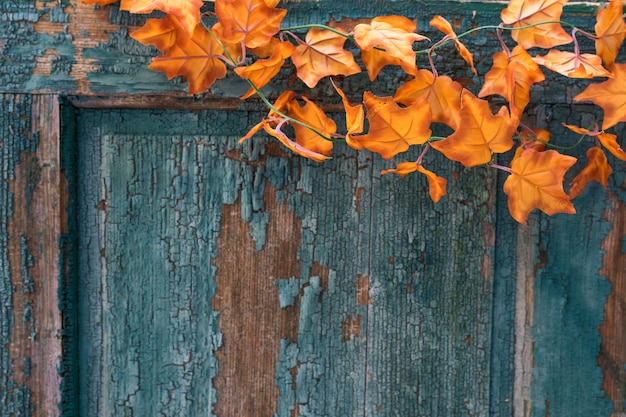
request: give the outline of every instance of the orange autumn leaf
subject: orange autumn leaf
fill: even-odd
[[[384,49],[385,54],[398,59],[401,66],[407,73],[413,73],[417,70],[415,54],[413,50],[413,43],[417,41],[425,40],[429,39],[414,32],[417,28],[414,22],[405,17],[399,16],[381,16],[375,18],[368,24],[359,24],[354,27],[353,36],[357,45],[361,50],[368,51],[376,47]]]
[[[461,96],[462,88],[461,84],[446,76],[440,76],[436,77],[430,70],[422,69],[417,72],[414,79],[404,84],[398,89],[394,98],[398,102],[408,106],[417,102],[420,105],[428,104],[431,110],[432,119],[431,122],[443,123],[456,130],[459,126],[461,103]]]
[[[612,170],[603,151],[598,147],[593,147],[588,149],[586,154],[587,158],[587,164],[575,178],[570,182],[571,188],[568,195],[570,199],[572,199],[580,195],[582,192],[590,182],[595,181],[601,184],[605,187],[608,187],[608,178],[612,171]]]
[[[298,46],[291,58],[297,69],[297,76],[310,88],[315,87],[321,78],[331,75],[352,75],[361,72],[361,68],[354,60],[353,54],[343,48],[346,38],[332,31],[313,28],[307,32],[304,43]]]
[[[316,153],[326,155],[330,155],[334,143],[326,139],[336,132],[336,125],[334,121],[325,115],[325,113],[315,104],[305,97],[301,97],[306,103],[302,108],[295,99],[287,103],[288,115],[292,118],[305,124],[316,130],[319,134],[300,124],[296,123],[292,123],[296,137],[296,142],[300,145]]]
[[[177,18],[187,35],[192,36],[195,29],[200,22],[200,10],[204,3],[203,0],[122,0],[120,6],[120,10],[128,11],[135,14],[146,14],[157,10],[173,16]]]
[[[374,81],[380,72],[385,66],[394,65],[401,66],[402,62],[400,58],[395,57],[388,54],[382,50],[373,48],[368,50],[361,50],[361,59],[366,68],[370,81]]]
[[[412,172],[418,171],[426,176],[429,184],[429,196],[436,204],[441,198],[447,194],[446,188],[447,180],[426,169],[420,164],[416,162],[400,162],[395,169],[382,170],[380,174],[397,173],[401,178]]]
[[[596,137],[604,147],[616,157],[619,159],[626,161],[626,153],[617,142],[617,136],[613,134],[606,133],[603,131],[596,131],[598,130],[592,131],[576,126],[563,123],[563,127],[564,126],[571,130],[575,132],[583,135],[587,135],[592,137]]]
[[[510,57],[503,51],[498,52],[493,55],[493,63],[492,67],[485,76],[484,83],[478,95],[481,98],[494,94],[502,96],[510,103],[512,103],[518,114],[522,114],[530,99],[530,87],[534,84],[543,81],[545,77],[539,66],[534,62],[532,58],[525,49],[518,45],[511,51]]]
[[[502,106],[496,115],[492,114],[487,101],[477,98],[467,90],[463,90],[462,97],[462,105],[460,115],[460,128],[454,133],[442,141],[431,142],[431,146],[441,152],[449,159],[461,162],[465,166],[470,167],[487,163],[491,160],[492,154],[505,152],[513,147],[512,137],[515,129],[506,107]]]
[[[286,90],[279,96],[273,104],[266,117],[263,121],[254,126],[249,130],[247,134],[240,138],[238,143],[241,144],[245,141],[251,138],[255,134],[259,131],[264,128],[264,122],[269,121],[275,122],[276,125],[279,122],[276,120],[281,120],[282,116],[276,112],[281,112],[285,111],[288,103],[295,99],[295,92],[291,90]]]
[[[218,20],[221,24],[223,29],[223,39],[228,42],[235,43],[243,42],[249,48],[263,47],[269,44],[272,37],[279,32],[281,23],[288,10],[268,6],[264,0],[215,0],[215,10]]]
[[[617,56],[621,45],[626,36],[626,24],[623,17],[623,4],[622,0],[611,0],[608,6],[604,9],[598,12],[596,19],[597,21],[595,28],[597,38],[595,41],[596,53],[600,56],[607,67],[611,68]]]
[[[604,110],[604,118],[602,128],[604,131],[620,122],[626,122],[626,82],[623,81],[626,79],[626,64],[614,64],[613,69],[613,73],[615,77],[604,82],[590,85],[581,93],[574,97],[574,101],[580,101],[589,100],[593,102]]]
[[[563,7],[567,0],[511,0],[506,8],[501,13],[501,17],[502,21],[505,25],[517,28],[543,22],[552,21],[556,22],[560,21]],[[515,30],[511,31],[511,36],[517,41],[519,45],[526,49],[533,47],[550,48],[572,42],[572,37],[564,31],[560,24],[556,23],[547,23],[536,26],[519,30]]]
[[[532,59],[537,63],[545,67],[566,77],[573,78],[591,78],[599,76],[604,77],[613,77],[612,74],[602,67],[602,60],[599,56],[591,54],[583,54],[557,50],[552,49],[545,56],[537,56]]]
[[[520,223],[525,224],[528,215],[533,209],[537,208],[549,215],[560,213],[575,214],[575,209],[568,196],[564,192],[562,183],[565,172],[577,161],[574,157],[563,155],[553,150],[539,152],[531,148],[525,150],[511,162],[511,173],[504,183],[504,191],[508,198],[508,207],[513,218]]]
[[[364,128],[364,122],[365,118],[363,106],[361,105],[352,105],[347,98],[344,92],[338,87],[331,78],[331,83],[337,92],[342,98],[342,100],[346,114],[346,122],[347,128],[346,139],[346,143],[353,148],[357,150],[362,150],[363,147],[358,140],[358,137],[354,137],[353,135],[362,133]]]
[[[249,80],[254,84],[257,89],[261,89],[275,76],[276,76],[282,67],[286,58],[287,58],[294,52],[295,48],[290,42],[280,42],[275,48],[271,57],[265,60],[259,60],[246,67],[238,67],[233,70],[242,78]],[[245,99],[253,95],[257,91],[253,88],[250,88],[247,93],[240,98]]]
[[[264,130],[270,135],[277,139],[290,150],[296,154],[313,160],[317,162],[321,162],[330,158],[329,156],[318,153],[309,149],[290,139],[281,131],[275,127],[271,126],[265,119],[261,122]]]
[[[426,143],[432,133],[429,128],[430,120],[430,110],[427,106],[413,105],[402,109],[391,97],[378,97],[370,92],[364,92],[364,103],[367,110],[367,116],[370,126],[368,133],[358,138],[359,142],[368,150],[379,153],[385,159],[390,159],[398,153],[406,151],[410,145]]]
[[[200,93],[207,90],[218,79],[226,76],[226,68],[224,64],[219,58],[224,51],[213,37],[202,25],[198,25],[191,38],[182,31],[178,34],[176,42],[165,54],[155,57],[149,67],[162,72],[170,79],[179,76],[185,76],[189,84],[189,92],[193,94]]]
[[[88,4],[101,5],[105,5],[112,4],[118,1],[119,0],[81,0],[83,3]]]
[[[451,25],[446,19],[441,16],[437,15],[428,23],[452,39],[454,43],[457,50],[461,56],[470,66],[473,73],[478,74],[474,66],[473,57],[472,53],[466,48],[464,44],[459,41],[456,37],[457,36],[453,29]]]
[[[171,15],[167,15],[161,19],[148,19],[145,24],[145,25],[130,34],[132,38],[145,45],[153,45],[161,51],[167,51],[176,42],[177,30],[182,29],[176,18]]]

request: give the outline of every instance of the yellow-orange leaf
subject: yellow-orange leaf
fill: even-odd
[[[598,147],[592,147],[586,152],[587,160],[587,164],[575,178],[570,182],[571,188],[569,192],[569,198],[572,199],[581,194],[582,192],[591,181],[595,181],[606,187],[608,186],[608,178],[612,171],[612,170],[603,151]]]
[[[456,34],[453,29],[450,23],[446,19],[441,16],[437,15],[429,22],[430,25],[436,28],[452,39],[454,43],[457,50],[461,56],[470,66],[473,73],[477,74],[476,70],[474,66],[473,57],[472,53],[467,49],[463,43],[456,39]]]
[[[331,79],[331,83],[335,89],[342,98],[342,100],[346,114],[346,124],[347,126],[346,143],[353,148],[361,151],[363,147],[358,140],[358,137],[354,137],[353,135],[362,133],[364,126],[364,110],[362,105],[352,105],[349,101],[344,93]]]
[[[215,0],[215,12],[219,21],[223,28],[223,36],[224,40],[234,43],[243,42],[247,47],[252,48],[262,47],[268,45],[271,39],[280,29],[280,25],[287,11],[268,6],[264,0]]]
[[[597,76],[608,77],[613,77],[612,74],[602,67],[602,60],[599,56],[591,54],[578,54],[566,51],[555,50],[553,49],[543,56],[537,56],[533,58],[535,62],[563,75],[570,78],[592,78]]]
[[[366,68],[370,80],[374,81],[380,72],[385,66],[392,65],[402,66],[402,63],[401,59],[390,55],[385,51],[375,48],[367,50],[361,50],[361,59]],[[412,74],[414,69],[410,69],[408,72]]]
[[[161,51],[167,51],[176,41],[176,31],[182,29],[176,18],[171,15],[167,15],[161,19],[148,19],[144,26],[130,34],[131,37],[145,45],[153,45]]]
[[[530,87],[535,83],[543,81],[545,77],[539,66],[535,63],[530,55],[521,46],[517,45],[511,52],[510,57],[503,51],[498,52],[493,55],[493,66],[485,76],[484,84],[478,95],[481,98],[491,95],[497,94],[505,98],[508,102],[513,104],[512,113],[514,109],[521,115],[530,100]]]
[[[193,94],[205,91],[218,79],[226,76],[226,68],[223,62],[218,58],[223,53],[222,49],[213,37],[202,25],[198,25],[192,37],[187,36],[185,32],[179,33],[175,44],[164,54],[156,57],[148,67],[161,71],[170,79],[177,76],[185,76],[189,84],[189,92]]]
[[[447,180],[426,169],[420,164],[416,162],[400,162],[395,169],[382,170],[380,174],[397,173],[401,178],[412,172],[418,171],[426,176],[429,184],[429,195],[434,203],[438,202],[441,198],[447,194],[446,190]]]
[[[571,130],[575,132],[583,135],[587,135],[598,138],[598,139],[603,146],[616,157],[622,160],[626,161],[626,153],[617,142],[617,136],[613,134],[606,133],[602,131],[592,131],[576,126],[563,123],[564,126]]]
[[[316,105],[305,97],[302,98],[307,103],[302,107],[294,100],[287,103],[287,107],[290,117],[304,123],[313,128],[322,135],[329,137],[336,132],[336,125],[334,121],[325,115],[325,113]],[[310,129],[297,123],[293,123],[297,143],[305,148],[317,153],[325,155],[330,155],[334,143],[326,139]]]
[[[297,69],[297,75],[307,86],[311,88],[315,87],[320,79],[329,75],[337,75],[341,74],[347,76],[361,72],[361,68],[354,60],[352,53],[343,49],[346,38],[332,31],[313,28],[307,33],[305,42],[297,47],[291,58]]]
[[[462,88],[461,84],[446,76],[441,76],[435,77],[431,71],[422,69],[417,72],[414,79],[404,84],[398,89],[394,98],[396,101],[405,105],[411,105],[415,103],[421,106],[427,103],[431,110],[432,122],[444,123],[455,130],[459,127],[461,103],[461,96]]]
[[[604,110],[604,117],[602,129],[605,130],[617,124],[617,123],[626,121],[626,82],[623,81],[626,79],[626,64],[614,64],[613,69],[613,73],[615,77],[604,82],[587,86],[585,90],[574,98],[575,101],[580,101],[589,100],[593,102]]]
[[[403,109],[390,97],[378,97],[368,91],[364,93],[364,103],[367,110],[367,118],[370,124],[369,133],[358,138],[359,142],[367,149],[379,153],[385,159],[390,159],[398,153],[406,151],[410,145],[426,143],[432,133],[429,127],[431,117],[429,106],[412,105]]]
[[[595,42],[597,55],[601,57],[607,67],[611,68],[619,51],[621,45],[626,36],[626,24],[623,17],[623,4],[622,0],[611,0],[608,6],[604,9],[598,12],[597,17],[597,21],[595,28],[597,38]]]
[[[560,154],[553,150],[538,152],[533,149],[527,149],[511,162],[511,173],[504,183],[504,191],[508,198],[508,205],[512,218],[525,225],[528,214],[536,207],[548,215],[559,213],[575,214],[575,209],[568,196],[564,192],[562,183],[565,172],[576,162],[576,158]]]
[[[518,28],[524,26],[550,21],[560,21],[563,7],[567,0],[510,0],[508,7],[501,12],[501,19],[504,24]],[[547,23],[529,28],[511,31],[512,38],[517,41],[519,45],[526,49],[533,47],[550,48],[572,42],[572,37],[564,31],[560,24],[556,23]]]
[[[506,107],[502,106],[496,115],[492,114],[487,101],[476,98],[467,90],[463,90],[462,97],[462,105],[460,115],[460,128],[446,139],[440,141],[432,142],[431,146],[443,153],[448,158],[459,162],[468,167],[487,163],[491,160],[493,152],[500,153],[505,152],[512,148],[513,144],[512,137],[516,126],[512,122]]]
[[[203,0],[122,0],[120,7],[121,10],[129,11],[130,13],[141,14],[150,13],[157,10],[176,17],[181,24],[188,36],[192,36],[194,31],[200,20],[200,9],[203,5]]]
[[[281,42],[276,47],[273,53],[269,59],[256,61],[252,64],[246,67],[238,67],[233,70],[242,78],[249,80],[259,89],[266,85],[280,70],[283,65],[285,60],[294,52],[295,48],[290,42]],[[247,93],[240,98],[245,99],[251,96],[256,92],[254,88],[250,88]]]
[[[369,24],[359,24],[355,26],[353,36],[358,47],[363,50],[370,50],[376,47],[380,47],[384,49],[386,54],[399,59],[400,64],[405,71],[412,74],[416,71],[415,54],[412,46],[414,42],[429,39],[421,35],[413,33],[416,29],[415,23],[405,17],[399,16],[382,16],[374,18]]]

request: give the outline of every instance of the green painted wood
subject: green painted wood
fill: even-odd
[[[278,344],[268,371],[278,394],[271,408],[256,409],[259,414],[327,416],[364,415],[489,415],[491,295],[494,207],[487,204],[495,184],[492,174],[479,168],[450,183],[450,197],[435,207],[428,199],[425,178],[401,179],[377,174],[388,163],[349,151],[327,164],[316,165],[261,146],[256,138],[239,153],[236,141],[250,115],[234,112],[82,111],[78,115],[79,185],[81,269],[79,275],[81,415],[128,415],[133,412],[197,415],[220,406],[219,374],[234,361],[251,361],[243,357],[217,359],[236,339],[222,331],[229,326],[212,306],[221,284],[216,282],[225,254],[218,251],[225,232],[225,212],[249,225],[247,239],[262,256],[273,243],[273,219],[285,205],[297,220],[290,238],[297,249],[298,269],[293,276],[271,276],[271,272],[236,271],[273,298],[297,320],[291,332]],[[446,171],[459,168],[437,158],[430,165]],[[180,125],[186,126],[186,135],[175,133]],[[222,415],[235,415],[232,409],[222,408]],[[242,398],[226,398],[222,401],[243,402]]]

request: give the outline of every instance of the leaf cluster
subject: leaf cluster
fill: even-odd
[[[334,144],[339,140],[358,150],[370,150],[389,160],[415,146],[422,146],[422,152],[416,161],[398,163],[396,168],[382,171],[404,176],[416,171],[427,177],[431,198],[436,202],[446,195],[446,180],[423,166],[424,156],[432,149],[467,167],[486,165],[509,173],[504,185],[511,216],[524,224],[530,212],[536,208],[548,214],[576,212],[572,201],[592,180],[606,186],[611,170],[606,152],[624,161],[626,157],[615,136],[606,130],[626,120],[626,63],[617,63],[618,52],[626,35],[622,1],[612,0],[596,16],[595,33],[588,32],[560,20],[565,0],[511,0],[501,13],[499,25],[473,29],[495,31],[503,49],[493,55],[493,67],[485,74],[483,87],[476,95],[448,76],[438,74],[432,59],[436,49],[444,43],[453,43],[460,56],[476,75],[472,52],[460,41],[465,34],[456,34],[451,24],[441,16],[434,16],[429,24],[442,33],[442,38],[434,42],[418,33],[414,22],[403,16],[378,16],[365,23],[359,23],[349,32],[323,25],[289,28],[280,26],[288,11],[277,7],[279,0],[214,0],[214,11],[201,16],[202,0],[121,0],[120,9],[135,13],[166,12],[165,18],[151,19],[130,35],[141,43],[154,46],[162,52],[152,60],[150,68],[163,72],[168,78],[185,77],[191,94],[205,92],[231,68],[236,75],[249,82],[250,88],[240,99],[258,96],[268,107],[268,114],[239,141],[244,142],[262,130],[296,154],[321,162],[331,157]],[[566,125],[571,130],[592,139],[587,155],[587,164],[572,181],[568,194],[563,187],[565,172],[576,163],[576,158],[560,153],[559,147],[550,143],[550,132],[525,126],[521,119],[530,98],[531,85],[544,81],[546,70],[571,78],[607,78],[602,82],[588,85],[574,100],[591,101],[604,110],[604,119],[593,126],[582,127]],[[342,100],[346,115],[345,133],[338,133],[336,123],[313,101],[290,90],[285,91],[272,103],[261,91],[279,72],[289,59],[295,65],[297,77],[309,88],[314,88],[322,78],[333,76],[349,77],[365,70],[372,81],[385,66],[398,66],[411,78],[391,96],[379,97],[365,90],[360,103],[351,103],[334,81],[333,86]],[[432,137],[432,123],[445,124],[454,132],[444,138]],[[595,41],[595,53],[580,52],[578,35]],[[490,109],[487,97],[499,95],[508,102],[494,114]],[[495,164],[496,155],[514,150],[509,167]],[[361,65],[344,45],[348,39],[359,49]],[[429,68],[417,68],[417,55],[428,56]],[[501,36],[508,31],[516,45],[510,50]],[[82,0],[94,4],[109,4],[117,0]],[[293,127],[293,137],[284,132],[286,124]],[[211,19],[215,22],[211,27],[204,22]],[[304,38],[297,34],[305,30]]]

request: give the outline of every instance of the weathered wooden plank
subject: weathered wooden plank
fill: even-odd
[[[50,92],[88,96],[97,95],[137,95],[153,93],[186,96],[186,84],[169,81],[160,73],[146,67],[157,51],[153,48],[144,46],[128,37],[128,33],[138,27],[147,18],[119,11],[119,6],[94,7],[75,0],[42,1],[22,0],[0,3],[0,92]],[[289,10],[285,25],[349,22],[378,15],[400,14],[415,19],[422,33],[437,40],[442,36],[430,28],[428,22],[436,13],[453,20],[456,30],[466,30],[476,26],[497,24],[503,3],[485,2],[424,1],[416,2],[377,1],[339,2],[330,0],[314,1],[284,1],[283,7]],[[377,83],[372,87],[365,73],[350,77],[349,92],[372,88],[389,96],[407,76],[392,69],[385,69]],[[474,53],[479,73],[484,74],[489,68],[491,55],[499,45],[493,34],[477,34],[465,38]],[[481,81],[479,77],[473,76],[461,59],[449,60],[442,53],[436,60],[441,73],[453,76],[466,86],[478,91]],[[236,98],[248,89],[248,84],[233,76],[218,82],[213,89],[202,96]],[[567,20],[592,31],[592,21],[588,18],[594,11],[593,2],[573,2],[566,9]],[[287,87],[293,87],[293,68],[289,68],[265,90],[270,96]],[[329,84],[325,82],[312,93],[316,98],[337,97]],[[562,96],[547,92],[545,99],[560,100]],[[418,63],[422,67],[428,67],[425,57]],[[454,47],[444,51],[456,55]],[[564,79],[557,82],[568,84]]]
[[[60,120],[58,98],[54,96],[3,95],[0,99],[0,149],[2,165],[0,185],[0,292],[1,302],[0,319],[1,325],[0,358],[0,416],[25,415],[58,416],[61,399],[61,312],[59,308],[59,285],[61,258],[58,239],[67,231],[64,225],[67,202],[67,184],[60,170],[59,149]]]
[[[84,111],[79,114],[80,217],[81,278],[81,413],[97,415],[123,415],[137,409],[177,416],[181,409],[191,416],[210,409],[217,415],[309,415],[313,416],[378,415],[487,415],[489,407],[489,362],[493,229],[489,226],[493,213],[486,203],[493,186],[492,175],[480,170],[451,184],[451,198],[436,207],[427,202],[425,178],[379,178],[382,161],[347,150],[328,164],[318,165],[284,154],[275,144],[266,149],[255,138],[241,150],[235,146],[237,134],[254,115],[238,112]],[[434,159],[432,166],[448,171],[451,164]],[[165,376],[163,371],[177,362],[176,374]],[[180,125],[186,126],[184,137],[174,133]],[[174,388],[166,383],[167,377],[180,381]],[[444,244],[449,234],[458,238],[452,244]]]

